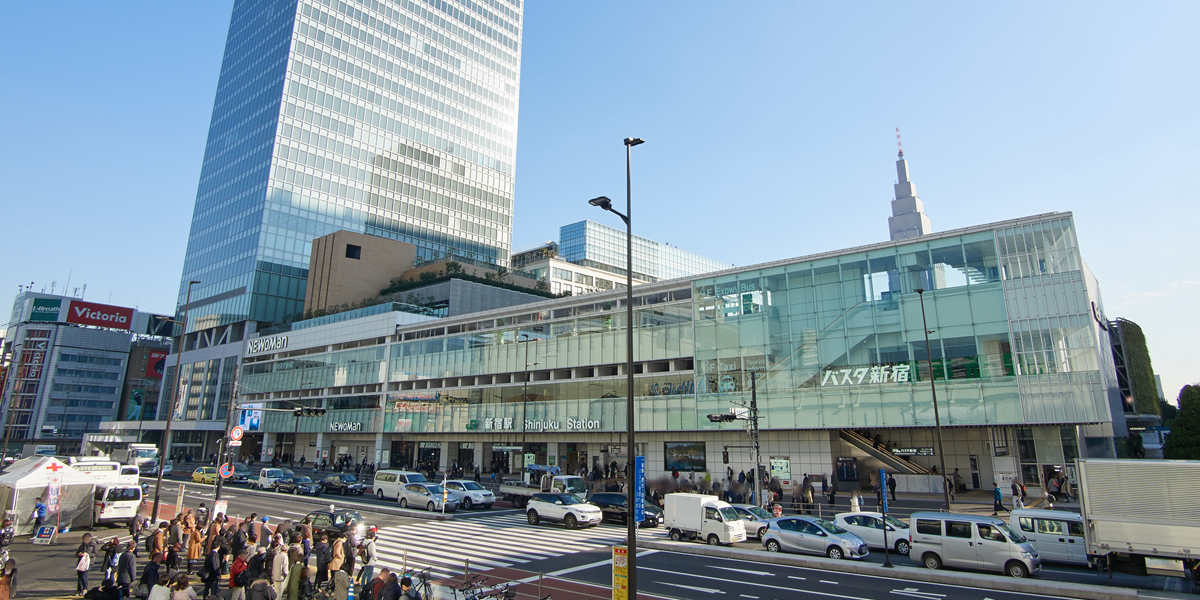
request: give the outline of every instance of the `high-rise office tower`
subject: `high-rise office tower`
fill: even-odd
[[[189,331],[211,329],[244,321],[281,322],[302,312],[311,239],[343,229],[402,240],[418,245],[418,260],[446,253],[506,266],[510,253],[522,27],[522,0],[237,0],[233,9],[202,168],[180,288],[179,307],[184,304],[188,280],[199,280],[192,297]]]
[[[889,224],[890,238],[893,241],[910,239],[926,235],[932,232],[930,220],[923,210],[923,202],[916,196],[915,185],[910,179],[907,161],[904,158],[902,146],[900,146],[896,166],[898,183],[894,184],[895,199],[891,203],[893,214],[888,220]],[[899,143],[899,132],[897,128],[897,138]]]

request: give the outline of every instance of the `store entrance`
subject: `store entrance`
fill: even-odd
[[[475,454],[475,442],[464,442],[459,444],[457,456],[457,464],[462,471],[465,477],[473,477]]]
[[[425,473],[435,473],[440,469],[441,451],[441,444],[437,442],[422,442],[418,450],[418,470]]]
[[[391,441],[391,447],[390,468],[401,470],[411,470],[413,462],[415,443],[410,441]]]

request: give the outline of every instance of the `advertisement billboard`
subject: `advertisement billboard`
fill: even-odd
[[[60,299],[51,299],[39,298],[33,300],[29,320],[34,321],[58,321],[62,302]]]
[[[238,426],[247,432],[260,430],[263,413],[263,404],[243,404],[240,412],[238,422]]]
[[[71,323],[103,327],[115,329],[129,330],[135,309],[81,301],[82,300],[71,300],[67,312],[66,322]]]
[[[166,368],[166,359],[169,353],[164,350],[151,350],[148,357],[145,374],[145,378],[155,378],[162,379]]]
[[[702,472],[707,470],[706,455],[706,446],[704,442],[664,442],[665,467],[666,471],[683,471]]]

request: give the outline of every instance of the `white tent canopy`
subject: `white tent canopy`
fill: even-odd
[[[48,505],[50,487],[57,481],[59,488],[59,511],[48,510],[44,525],[58,523],[61,527],[90,524],[95,483],[95,479],[52,457],[33,456],[12,463],[0,475],[0,506],[6,517],[14,520],[14,526],[19,534],[32,533],[33,522],[31,516],[38,498]]]

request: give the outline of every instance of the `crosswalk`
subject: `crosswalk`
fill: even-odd
[[[406,566],[410,571],[429,567],[434,576],[440,578],[461,574],[465,568],[465,561],[469,560],[471,571],[510,567],[533,561],[604,548],[625,542],[624,528],[603,525],[586,529],[570,530],[558,525],[529,525],[524,514],[515,513],[486,518],[440,521],[383,528],[377,532],[376,545],[380,565],[394,570]],[[644,538],[667,539],[663,529],[641,529],[638,535]]]

